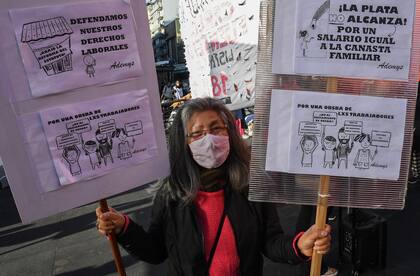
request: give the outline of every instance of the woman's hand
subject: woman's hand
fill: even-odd
[[[331,237],[330,233],[332,228],[327,224],[324,229],[317,229],[316,225],[312,225],[299,239],[297,245],[299,249],[302,254],[308,257],[312,256],[314,250],[319,254],[325,254],[330,250]]]
[[[96,210],[97,219],[96,226],[98,230],[101,234],[105,235],[109,234],[114,230],[116,234],[119,234],[124,226],[125,222],[125,217],[114,209],[109,207],[109,211],[104,213],[102,212],[100,207],[99,206]]]

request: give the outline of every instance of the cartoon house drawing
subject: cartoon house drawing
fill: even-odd
[[[49,76],[72,70],[72,56],[70,36],[73,32],[70,26],[64,17],[57,17],[44,20],[23,24],[22,31],[21,42],[28,44],[38,61],[40,66],[45,72]]]

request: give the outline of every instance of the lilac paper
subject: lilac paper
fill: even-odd
[[[130,92],[114,96],[107,97],[96,100],[63,106],[42,111],[40,113],[42,123],[56,171],[61,185],[66,185],[106,174],[117,168],[132,166],[145,161],[157,155],[157,147],[148,96],[146,90]]]
[[[120,81],[140,76],[143,72],[138,53],[134,21],[130,5],[120,0],[95,2],[59,5],[11,10],[10,13],[18,45],[32,93],[34,97],[57,93],[81,87]]]

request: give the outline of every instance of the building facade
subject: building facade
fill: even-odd
[[[178,10],[178,0],[149,0],[147,3],[148,16],[151,36],[152,37],[156,68],[160,89],[161,92],[163,87],[168,82],[174,83],[177,80],[188,82],[189,73],[186,67],[184,44],[181,38]]]

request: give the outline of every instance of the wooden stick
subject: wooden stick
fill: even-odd
[[[126,273],[123,265],[121,256],[118,245],[116,240],[116,236],[114,231],[111,231],[113,232],[107,235],[109,236],[107,236],[111,246],[115,264],[118,272],[120,276],[126,276]],[[108,212],[109,210],[107,202],[105,199],[101,199],[99,202],[100,207],[102,212]]]
[[[316,216],[316,220],[315,224],[318,229],[323,229],[326,224],[328,204],[329,190],[329,176],[320,176],[320,180],[318,192],[318,199]],[[319,276],[321,272],[322,257],[323,256],[314,251],[312,256],[310,276]],[[327,83],[327,91],[332,93],[337,92],[337,78],[328,78]]]
[[[328,204],[329,184],[329,176],[320,176],[320,184],[318,198],[318,202],[316,216],[316,227],[319,229],[324,229],[326,222]],[[311,269],[310,276],[319,276],[321,271],[322,255],[314,251],[312,256],[311,265]]]

